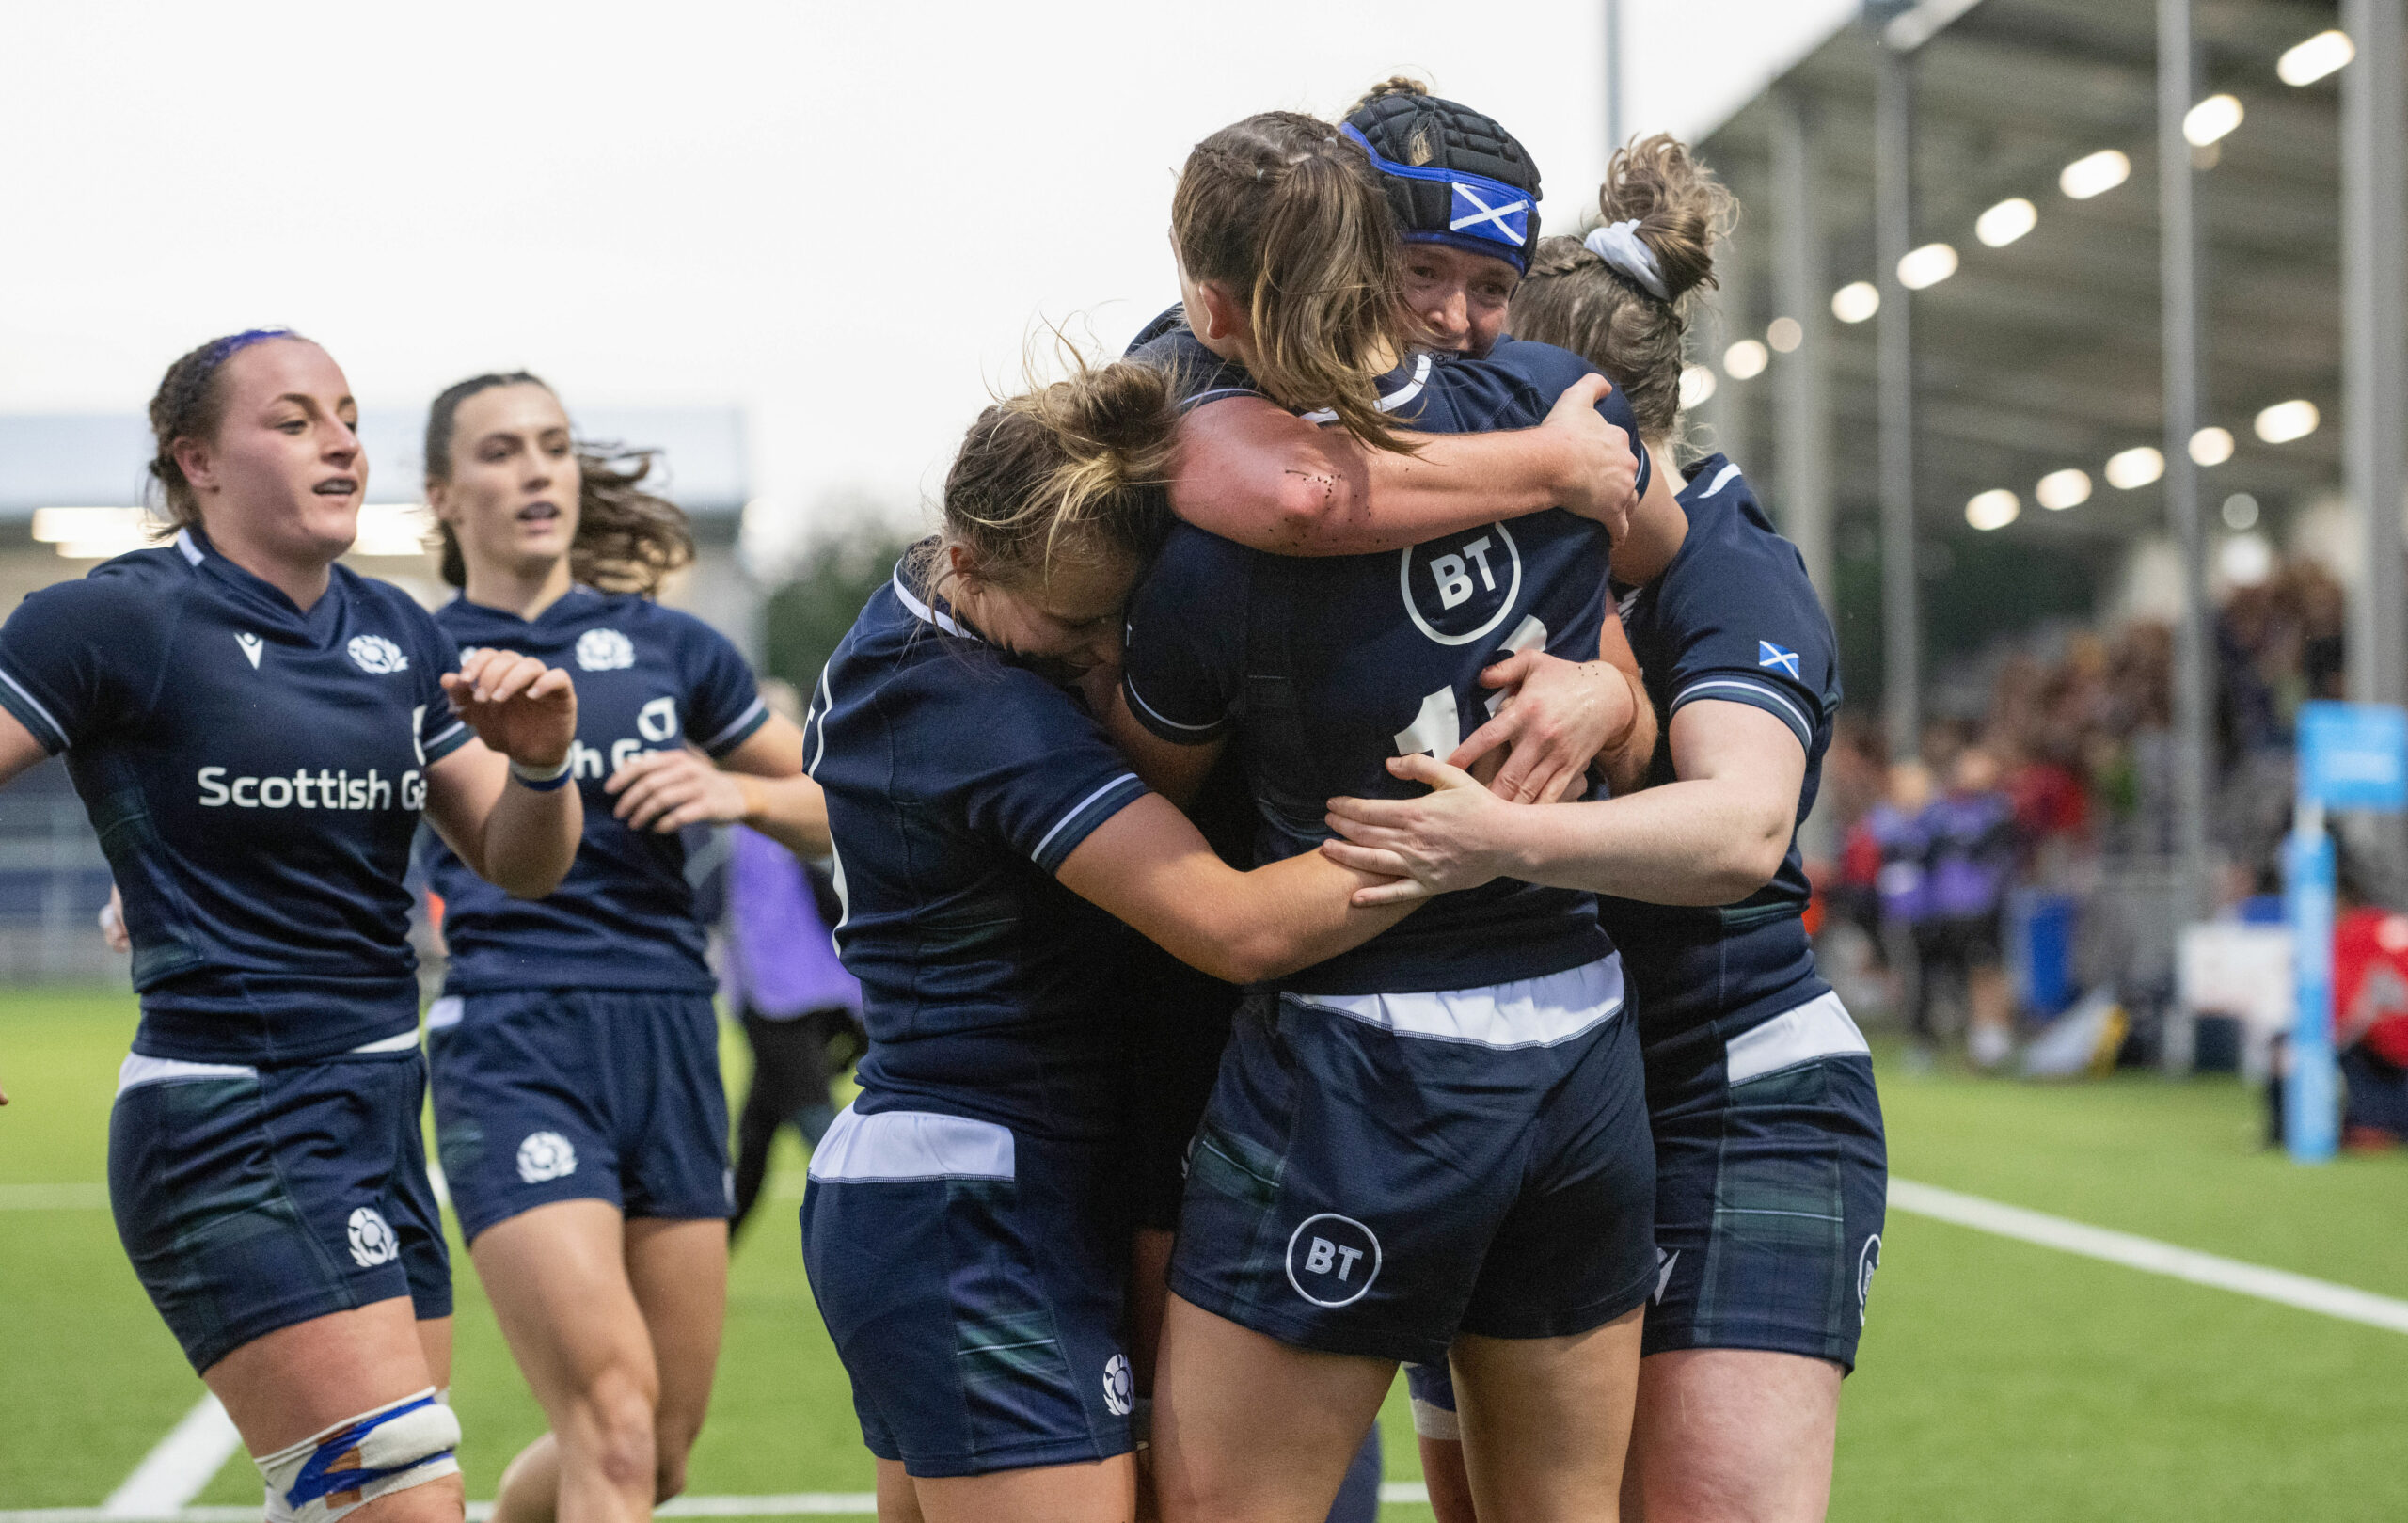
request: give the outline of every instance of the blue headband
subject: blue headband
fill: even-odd
[[[1506,182],[1466,171],[1407,166],[1382,156],[1359,130],[1348,122],[1340,130],[1365,151],[1377,169],[1389,176],[1449,185],[1452,198],[1449,223],[1444,230],[1405,229],[1402,235],[1409,239],[1448,243],[1475,253],[1506,260],[1520,268],[1528,269],[1529,225],[1533,203],[1529,193]]]

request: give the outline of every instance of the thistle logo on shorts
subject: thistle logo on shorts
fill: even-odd
[[[1114,1416],[1128,1416],[1133,1409],[1133,1387],[1131,1368],[1126,1356],[1116,1354],[1105,1364],[1101,1383],[1107,1408]]]
[[[1337,1214],[1322,1214],[1307,1218],[1292,1232],[1287,1253],[1287,1276],[1300,1296],[1322,1307],[1338,1308],[1352,1304],[1367,1293],[1381,1269],[1382,1253],[1376,1235],[1363,1223]]]
[[[408,659],[400,647],[388,639],[378,635],[360,635],[350,640],[346,648],[351,658],[362,669],[373,674],[388,674],[408,670]]]
[[[557,1132],[538,1131],[528,1135],[518,1147],[515,1166],[522,1181],[530,1184],[540,1183],[573,1174],[578,1165],[573,1143]]]
[[[1869,1235],[1861,1252],[1857,1275],[1857,1287],[1861,1329],[1865,1324],[1870,1284],[1875,1272],[1879,1266],[1881,1241],[1879,1233]]]
[[[1405,607],[1415,626],[1434,643],[1450,646],[1469,643],[1494,632],[1515,606],[1523,578],[1517,545],[1504,524],[1500,523],[1409,547],[1401,553],[1400,579]]]
[[[398,1256],[398,1242],[387,1220],[374,1208],[363,1206],[356,1209],[349,1216],[347,1228],[348,1246],[356,1263],[364,1268],[374,1267],[392,1261]]]
[[[622,632],[609,628],[597,627],[587,630],[579,636],[575,648],[575,658],[580,669],[591,672],[620,670],[632,667],[635,661],[635,652],[632,643]]]

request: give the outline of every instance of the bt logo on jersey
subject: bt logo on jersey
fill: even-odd
[[[1406,611],[1418,629],[1441,645],[1465,645],[1491,634],[1512,611],[1521,589],[1522,567],[1517,546],[1507,527],[1501,523],[1410,547],[1401,553],[1400,580]]]

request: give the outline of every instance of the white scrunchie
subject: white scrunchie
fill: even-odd
[[[1612,268],[1635,282],[1659,300],[1669,299],[1667,287],[1653,252],[1636,232],[1640,224],[1637,218],[1597,227],[1584,239],[1584,246],[1600,256]]]

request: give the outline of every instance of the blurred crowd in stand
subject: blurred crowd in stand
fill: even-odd
[[[1962,1032],[1970,1058],[1987,1068],[2009,1056],[2019,1026],[2053,1017],[2085,994],[2106,990],[2129,1021],[2125,1060],[2147,1060],[2173,994],[2176,918],[2172,629],[2140,620],[2111,629],[2058,631],[2043,643],[1992,653],[1985,697],[1925,725],[1918,755],[1888,757],[1874,717],[1846,715],[1826,767],[1826,795],[1836,817],[1839,856],[1821,879],[1841,960],[1858,963],[1859,997],[1894,1011],[1926,1055]],[[2301,560],[2223,595],[2215,627],[2217,690],[2210,831],[2221,912],[2263,917],[2280,891],[2280,847],[2290,819],[2292,725],[2303,701],[2342,696],[2343,587],[2321,566]]]

